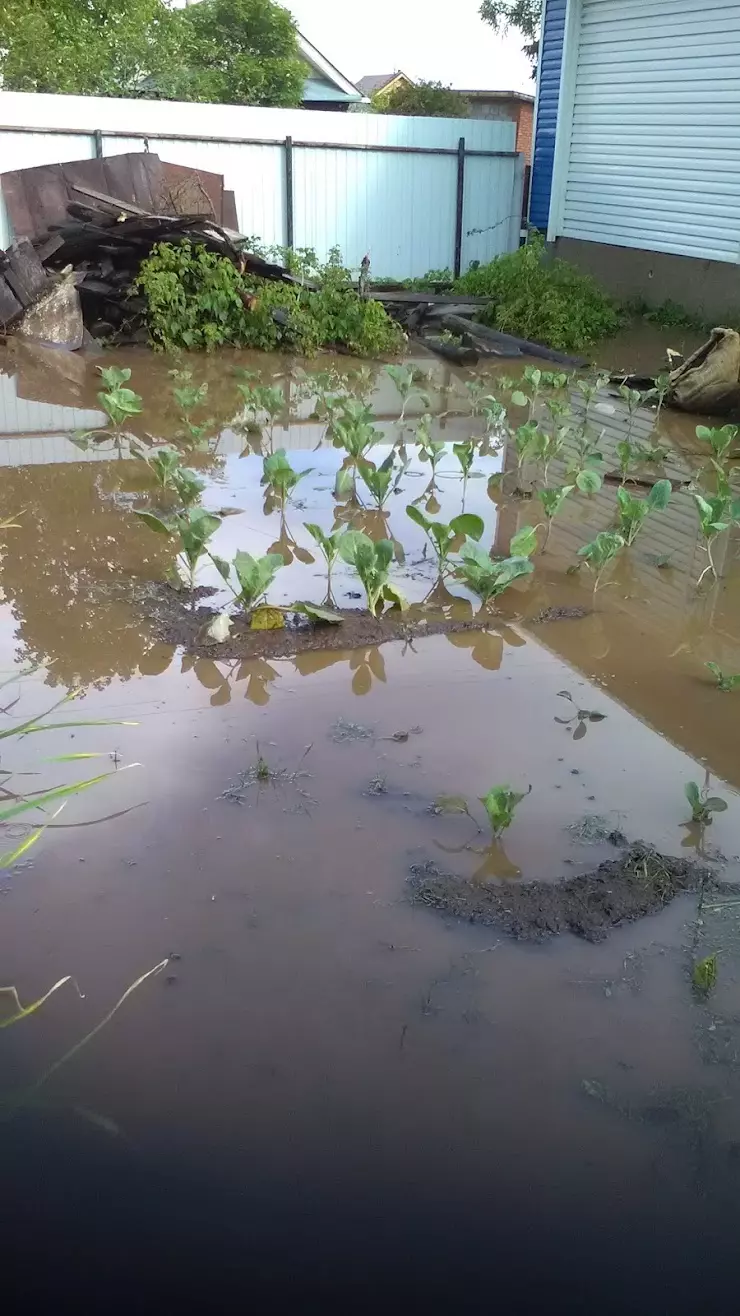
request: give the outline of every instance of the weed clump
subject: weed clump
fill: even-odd
[[[375,356],[399,353],[406,337],[379,302],[360,298],[336,248],[323,266],[311,252],[301,272],[311,279],[311,285],[281,283],[240,272],[231,260],[186,241],[179,244],[159,243],[142,264],[135,287],[144,294],[147,304],[147,323],[152,345],[160,350],[209,349],[224,345],[265,350],[291,350],[311,355],[322,347],[337,345],[359,355]]]

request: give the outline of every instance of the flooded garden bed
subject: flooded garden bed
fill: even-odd
[[[651,1252],[665,1245],[709,1295],[732,1257],[727,1228],[738,1189],[740,874],[740,711],[735,448],[709,420],[704,426],[589,374],[559,377],[536,366],[459,370],[420,354],[397,369],[324,355],[307,362],[230,352],[177,359],[133,349],[74,362],[17,346],[0,359],[3,556],[0,562],[5,811],[0,932],[2,1054],[0,1137],[20,1218],[34,1217],[52,1263],[64,1264],[69,1214],[95,1244],[92,1270],[124,1246],[201,1256],[232,1279],[247,1255],[259,1289],[282,1258],[302,1293],[348,1292],[358,1266],[404,1296],[424,1281],[453,1300],[462,1276],[485,1292],[492,1224],[509,1256],[527,1261],[526,1296],[573,1282],[561,1217],[578,1219],[589,1255],[578,1287],[592,1302],[627,1254],[653,1303],[667,1302],[665,1276],[651,1289]],[[48,1168],[42,1186],[27,1168],[38,1159]],[[132,373],[101,380],[98,364]]]

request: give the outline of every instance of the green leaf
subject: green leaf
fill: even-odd
[[[724,680],[722,670],[718,664],[712,661],[709,661],[704,664],[715,676],[720,682],[723,678]]]
[[[537,535],[535,526],[524,526],[513,536],[510,542],[510,557],[515,558],[519,557],[528,558],[535,552],[537,545]]]
[[[103,773],[82,781],[55,788],[33,798],[22,801],[0,811],[0,822],[5,822],[31,810],[40,808],[51,802],[77,794],[110,777],[117,775],[115,771]],[[129,766],[139,766],[137,763]]]
[[[176,532],[170,523],[166,522],[149,511],[135,510],[135,515],[139,517],[150,529],[158,533],[170,536]]]
[[[450,528],[456,536],[463,535],[473,540],[479,541],[484,532],[484,520],[475,514],[467,513],[463,513],[451,519],[450,524]]]
[[[519,390],[515,390],[511,396],[511,403],[514,407],[523,408],[529,406],[529,398],[524,393]]]
[[[709,797],[704,801],[705,807],[713,812],[723,812],[727,810],[728,806],[726,801],[719,797]]]
[[[344,620],[343,616],[339,612],[326,608],[321,607],[309,602],[300,602],[292,605],[294,611],[308,616],[311,620],[322,623],[332,625],[340,625]]]
[[[664,510],[669,503],[671,492],[671,483],[667,478],[656,482],[649,494],[647,501],[652,510]]]
[[[342,499],[347,497],[352,494],[354,487],[354,477],[351,469],[344,468],[340,468],[336,476],[334,493],[337,498]]]
[[[692,781],[685,784],[684,791],[686,797],[692,809],[701,804],[701,797],[698,785]]]
[[[228,582],[231,572],[231,564],[224,559],[214,554],[210,554],[210,557],[224,581]]]
[[[590,495],[594,494],[599,491],[602,485],[602,478],[598,471],[587,468],[578,472],[576,476],[576,483],[577,487],[580,491]]]
[[[432,524],[431,520],[424,515],[415,505],[411,504],[406,507],[407,515],[412,521],[423,529],[428,533]]]
[[[392,582],[386,582],[383,588],[382,594],[384,599],[400,609],[402,611],[408,610],[408,602],[403,594],[397,586]]]

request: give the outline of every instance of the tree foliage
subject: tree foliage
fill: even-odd
[[[164,67],[173,52],[174,17],[161,0],[4,0],[0,7],[0,74],[4,90],[130,96],[142,79]]]
[[[272,0],[203,0],[177,13],[178,33],[182,40],[181,58],[167,76],[160,80],[162,91],[170,99],[270,106],[295,106],[301,103],[307,67],[299,57],[296,26],[291,14]]]
[[[171,99],[290,107],[301,103],[306,69],[299,56],[295,23],[288,12],[272,0],[206,0],[184,9],[171,9],[166,0],[2,0],[0,7],[0,77],[5,90],[121,96],[152,94]]]
[[[378,113],[416,116],[461,118],[468,116],[468,104],[464,96],[439,82],[421,81],[414,84],[403,82],[386,92],[381,91],[372,97],[372,108]]]
[[[542,0],[482,0],[480,11],[481,17],[492,26],[497,33],[503,34],[510,29],[517,29],[525,39],[523,49],[535,68],[538,59],[540,24],[542,7]]]

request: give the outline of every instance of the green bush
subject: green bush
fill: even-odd
[[[189,243],[157,245],[141,266],[136,287],[144,293],[147,303],[147,322],[152,345],[163,350],[186,349],[210,349],[222,345],[313,353],[320,348],[337,345],[361,356],[397,354],[404,346],[404,334],[379,303],[359,297],[337,251],[331,252],[328,264],[321,266],[312,252],[302,252],[294,264],[300,267],[300,274],[316,288],[280,283],[241,273],[229,259]]]
[[[541,236],[535,235],[521,248],[467,272],[454,282],[454,290],[469,294],[491,296],[492,304],[481,313],[480,319],[485,323],[524,338],[545,343],[558,350],[576,351],[616,332],[622,323],[618,307],[591,277],[561,259],[545,259],[545,245]]]

